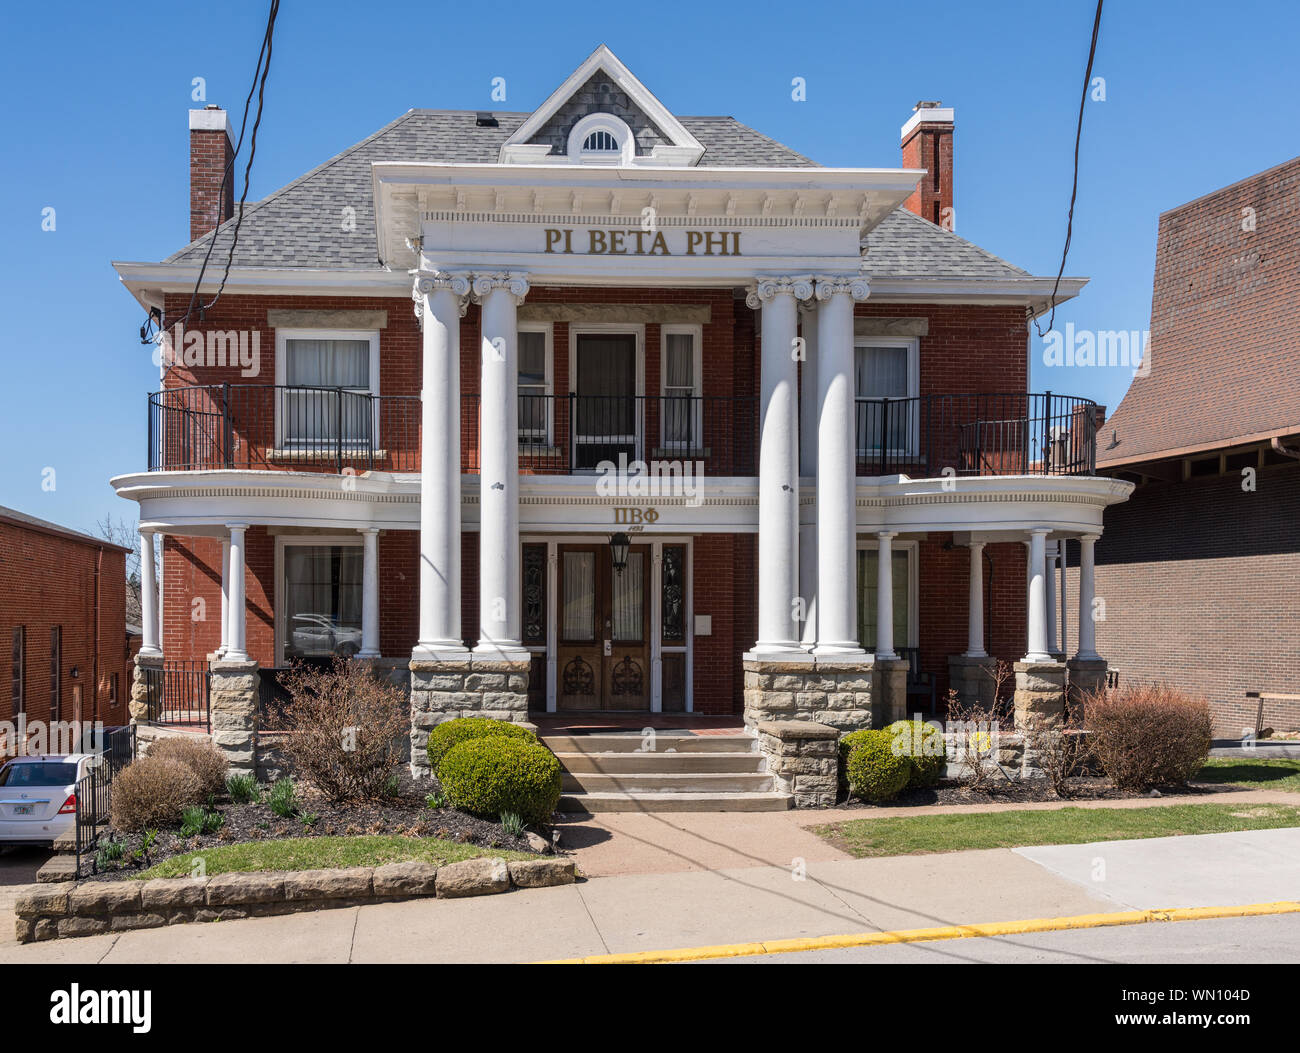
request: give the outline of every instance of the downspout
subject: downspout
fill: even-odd
[[[97,723],[99,719],[99,665],[101,637],[101,605],[100,590],[104,548],[100,546],[97,551],[94,579],[94,619],[92,665],[92,723]]]

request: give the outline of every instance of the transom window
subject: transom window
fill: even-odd
[[[582,146],[583,152],[617,152],[620,148],[619,143],[611,132],[603,130],[599,130],[589,134],[584,141]]]

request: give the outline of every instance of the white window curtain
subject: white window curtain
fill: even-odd
[[[360,650],[363,583],[363,548],[358,545],[337,546],[307,545],[284,547],[285,598],[284,605],[285,630],[284,653],[287,658],[339,655],[350,656]]]
[[[908,365],[908,349],[900,346],[857,346],[855,350],[856,395],[860,399],[905,399],[911,394]],[[857,414],[857,446],[859,453],[879,451],[883,439],[887,449],[898,452],[906,448],[909,428],[909,403],[887,409],[877,402],[868,402],[859,406]]]
[[[697,379],[695,375],[695,359],[694,336],[688,333],[669,333],[666,338],[663,364],[663,389],[665,400],[663,419],[663,436],[665,443],[692,448],[698,438],[698,416],[696,411]]]
[[[612,576],[613,608],[612,613],[613,639],[620,642],[639,641],[644,638],[643,609],[643,554],[632,552],[627,556],[627,564],[621,574],[616,572]]]
[[[361,443],[369,438],[371,427],[371,400],[359,396],[371,390],[369,341],[352,339],[294,339],[285,342],[285,380],[283,433],[286,444],[305,445],[334,443],[341,436],[344,442]],[[332,390],[310,390],[319,388],[346,389],[342,393]]]
[[[562,639],[569,641],[590,641],[595,639],[595,554],[590,552],[564,552],[562,560]]]
[[[518,428],[521,439],[544,441],[548,433],[548,416],[546,377],[546,333],[538,331],[520,331],[518,335],[518,381],[519,413]]]

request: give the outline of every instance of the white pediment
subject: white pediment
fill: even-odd
[[[502,164],[612,164],[624,167],[636,165],[687,167],[696,165],[704,151],[703,146],[618,58],[602,43],[510,137],[501,147],[498,160]],[[590,124],[597,128],[614,131],[620,139],[618,151],[607,157],[584,154],[581,148],[584,134],[573,137],[570,129],[566,129],[563,153],[555,149],[556,144],[538,138],[586,86],[601,75],[630,101],[634,110],[645,117],[660,140],[637,154],[632,137],[635,133],[616,112],[605,113],[587,103],[573,126]]]

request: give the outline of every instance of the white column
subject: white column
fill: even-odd
[[[1045,528],[1037,528],[1030,531],[1029,551],[1028,622],[1026,662],[1049,662],[1053,657],[1048,651],[1046,590],[1045,539],[1049,531]]]
[[[481,304],[480,517],[480,640],[475,652],[494,657],[518,659],[528,657],[521,643],[521,560],[519,530],[518,435],[517,307],[528,291],[528,283],[522,274],[476,274],[472,287]]]
[[[1087,534],[1080,537],[1079,607],[1078,648],[1076,658],[1084,660],[1095,660],[1101,658],[1096,650],[1094,612],[1093,608],[1095,593],[1095,558],[1094,545],[1100,535]]]
[[[361,530],[363,543],[362,646],[357,656],[363,658],[380,657],[379,638],[379,596],[377,538],[379,532],[377,528],[366,528]]]
[[[153,531],[140,530],[141,563],[141,600],[142,644],[139,653],[154,656],[161,655],[158,612],[159,604],[157,589]]]
[[[810,479],[815,480],[817,472],[819,393],[817,380],[818,350],[817,324],[818,312],[816,306],[801,305],[799,313],[801,328],[803,357],[800,367],[799,438],[799,471],[801,484]],[[816,512],[814,507],[812,523],[803,521],[809,510],[802,508],[799,530],[799,595],[803,601],[804,615],[801,637],[802,646],[810,650],[816,645],[817,633],[816,605],[818,570]]]
[[[465,657],[460,618],[461,538],[460,320],[470,291],[469,275],[422,271],[416,276],[413,294],[422,328],[421,453],[421,496],[419,552],[419,638],[412,657],[426,659]]]
[[[877,533],[878,545],[876,646],[875,653],[876,659],[895,659],[899,656],[894,649],[893,628],[892,540],[896,532],[882,531]]]
[[[1045,569],[1047,630],[1048,652],[1055,654],[1063,649],[1059,646],[1057,595],[1057,542],[1053,542],[1045,544]]]
[[[221,595],[221,610],[220,643],[217,654],[223,657],[229,648],[229,617],[230,605],[229,601],[230,561],[230,543],[229,538],[224,538],[222,542]]]
[[[249,661],[246,649],[245,551],[245,533],[248,525],[241,523],[226,524],[230,533],[229,632],[228,646],[224,659],[230,661]]]
[[[761,306],[761,338],[758,575],[758,640],[753,653],[778,656],[801,650],[795,601],[798,588],[798,515],[799,489],[797,367],[794,351],[797,332],[797,300],[809,298],[813,290],[810,278],[763,278],[746,298],[750,308]]]
[[[818,277],[816,281],[818,352],[817,378],[818,382],[817,513],[818,597],[817,655],[865,655],[858,638],[856,560],[855,370],[853,304],[869,295],[867,279],[856,277]]]
[[[965,653],[965,657],[976,658],[988,657],[984,645],[983,551],[985,546],[983,542],[971,542],[968,547],[970,556],[968,612],[968,647]]]

